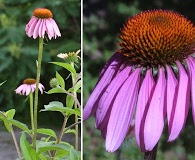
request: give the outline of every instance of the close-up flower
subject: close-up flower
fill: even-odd
[[[18,87],[15,91],[17,94],[24,95],[28,96],[30,93],[30,92],[34,92],[36,88],[36,80],[32,78],[27,78],[29,79],[25,79],[23,82],[23,84]],[[44,87],[40,82],[38,86],[38,87],[41,93],[42,95],[43,93]]]
[[[49,39],[54,38],[60,37],[61,35],[60,31],[54,19],[52,18],[53,16],[52,12],[50,10],[43,8],[39,8],[34,10],[32,18],[30,20],[26,26],[26,28],[25,28],[27,36],[32,37],[35,39],[38,37],[43,38],[45,37],[45,31],[47,34]]]
[[[140,13],[128,19],[121,30],[119,36],[120,40],[118,44],[120,47],[107,62],[100,74],[99,79],[84,108],[83,115],[83,120],[87,119],[91,116],[95,116],[95,127],[100,130],[102,135],[105,139],[105,144],[107,152],[114,152],[120,147],[125,138],[128,134],[133,120],[135,125],[135,135],[137,143],[142,152],[152,151],[158,143],[162,134],[164,127],[168,124],[169,137],[166,138],[170,142],[176,139],[180,134],[185,125],[188,114],[189,108],[192,109],[193,118],[195,124],[195,60],[194,56],[195,42],[195,28],[191,21],[178,13],[166,10],[153,10]]]

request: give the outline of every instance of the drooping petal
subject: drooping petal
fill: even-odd
[[[43,33],[44,19],[42,19],[40,20],[39,33],[39,37],[44,37],[44,34],[41,33]]]
[[[31,23],[28,23],[26,29],[26,34],[30,37],[33,35],[35,27],[37,23],[38,19],[34,17],[30,18],[32,19],[32,21],[30,20]]]
[[[194,125],[195,123],[195,62],[194,58],[190,57],[186,59],[186,62],[188,66],[188,70],[190,78],[191,90],[191,94],[192,106],[192,110]]]
[[[176,102],[176,98],[177,94],[176,93],[176,89],[178,82],[171,68],[167,65],[166,64],[167,78],[167,82],[166,97],[166,104],[167,112],[168,126],[170,125],[171,117],[172,114],[175,108]]]
[[[179,71],[179,81],[177,91],[177,97],[175,109],[171,118],[171,123],[170,121],[169,129],[170,133],[168,141],[172,141],[176,139],[180,133],[186,121],[187,116],[189,107],[189,98],[190,94],[189,83],[189,79],[187,74],[183,67],[179,61],[176,62],[176,63],[178,67]]]
[[[113,105],[110,117],[107,128],[106,141],[106,150],[110,152],[113,152],[118,149],[121,144],[126,136],[128,132],[131,122],[133,115],[134,110],[136,103],[138,93],[140,77],[140,73],[141,69],[137,68],[129,77],[124,83],[116,97],[116,98]]]
[[[103,94],[106,88],[111,81],[115,76],[116,73],[120,66],[120,62],[121,58],[117,59],[118,58],[114,59],[113,60],[107,68],[102,76],[99,80],[97,84],[89,98],[83,111],[83,120],[85,120],[95,113],[97,108],[97,107],[96,103],[98,102],[100,98]]]
[[[147,70],[146,74],[141,86],[139,93],[137,105],[135,120],[135,133],[137,142],[143,152],[144,150],[144,142],[143,137],[144,139],[143,127],[146,115],[143,113],[147,113],[148,108],[151,100],[151,96],[152,96],[155,84],[152,73],[151,69]]]
[[[54,38],[54,32],[52,24],[49,19],[46,19],[46,31],[48,35],[48,37],[50,40],[53,36]]]
[[[38,87],[41,93],[42,95],[43,93],[44,87],[40,82],[38,86]]]
[[[163,68],[159,68],[159,73],[158,80],[155,87],[154,92],[152,96],[151,102],[149,106],[145,121],[144,128],[144,136],[145,146],[145,150],[150,151],[152,150],[159,140],[163,130],[164,125],[165,113],[164,104],[165,98],[165,94],[166,80],[164,70]]]
[[[118,74],[117,75],[111,82],[103,94],[98,104],[98,107],[96,113],[96,127],[100,129],[101,128],[101,124],[104,120],[105,116],[109,116],[107,114],[108,109],[110,108],[113,103],[115,95],[116,97],[118,92],[118,91],[121,86],[128,77],[130,75],[131,67],[132,66],[128,66],[124,69]]]
[[[26,88],[25,93],[26,91],[26,96],[28,96],[30,94],[31,90],[31,89],[30,85],[27,85]]]
[[[21,94],[21,93],[25,86],[23,84],[21,85],[15,90],[17,94]]]
[[[34,40],[35,39],[38,37],[39,33],[40,26],[41,22],[41,19],[38,19],[38,21],[34,29],[33,36]]]
[[[60,31],[55,21],[51,18],[50,17],[50,22],[51,22],[55,33],[55,37],[56,39],[56,35],[60,37],[61,35]]]

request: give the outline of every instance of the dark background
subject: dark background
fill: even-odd
[[[127,19],[134,15],[143,11],[155,9],[164,9],[178,12],[186,17],[195,23],[195,1],[193,0],[131,0],[124,0],[120,1],[114,0],[84,0],[84,7],[83,5],[84,13],[83,21],[84,29],[83,37],[84,47],[84,94],[84,105],[98,79],[97,78],[104,64],[115,51],[118,47],[116,43],[117,39],[117,34],[119,33],[120,29]],[[95,130],[94,123],[94,118],[91,118],[84,122],[84,160],[98,159],[131,160],[139,160],[143,159],[143,155],[140,152],[136,144],[134,136],[127,138],[120,149],[116,152],[112,154],[105,151],[105,141],[100,135],[99,131]],[[160,141],[158,151],[157,160],[195,160],[195,131],[190,110],[186,126],[177,140],[171,143],[167,143],[168,136],[167,133],[167,129],[166,127]]]

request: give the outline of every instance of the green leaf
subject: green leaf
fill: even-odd
[[[77,153],[73,147],[70,149],[70,160],[79,160],[79,155],[78,157]]]
[[[30,145],[26,139],[26,136],[24,132],[23,131],[20,139],[20,147],[23,154],[25,160],[37,160],[38,159],[36,153],[36,152]]]
[[[81,113],[79,108],[75,109],[67,108],[69,107],[64,107],[62,103],[57,101],[52,101],[54,102],[50,102],[48,105],[44,105],[45,109],[40,110],[43,111],[58,111],[62,113],[63,114],[65,114],[69,116],[73,114],[75,114],[79,116],[81,116]]]
[[[71,133],[76,134],[76,130],[74,129],[69,129],[66,131],[64,132],[67,133]],[[64,129],[66,130],[66,128]]]
[[[62,88],[65,88],[65,82],[62,76],[56,71],[56,79],[57,79],[59,83]]]
[[[79,80],[76,84],[74,88],[75,91],[79,90],[81,86],[81,80]]]
[[[15,114],[15,109],[11,109],[9,110],[5,113],[5,114],[8,120],[9,119],[13,119],[13,118]]]
[[[7,81],[3,81],[5,82],[0,83],[0,87],[1,86]]]
[[[66,106],[70,108],[72,108],[74,103],[74,98],[72,96],[68,95],[66,97]]]
[[[40,154],[47,151],[58,150],[63,150],[65,154],[68,154],[70,149],[72,146],[69,144],[68,143],[64,144],[53,144],[53,142],[49,142],[37,141],[37,146],[38,154]]]
[[[68,93],[65,91],[66,90],[60,87],[56,87],[51,89],[47,92],[47,94],[60,93]]]
[[[30,131],[26,124],[23,123],[13,119],[7,120],[10,121],[8,122],[15,126],[28,133],[29,135],[30,133]]]
[[[37,133],[38,133],[50,136],[55,137],[53,138],[57,139],[56,133],[51,129],[39,128],[41,129],[37,129]]]
[[[59,66],[60,66],[68,70],[69,71],[76,77],[76,72],[75,68],[71,65],[67,63],[61,62],[48,62]]]

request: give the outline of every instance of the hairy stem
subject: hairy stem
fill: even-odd
[[[35,95],[34,102],[34,128],[33,141],[33,145],[34,149],[36,149],[36,145],[37,131],[37,119],[38,103],[38,89],[39,91],[38,87],[40,79],[41,65],[42,60],[43,48],[43,38],[39,38],[39,48],[38,61],[37,70],[36,85]]]
[[[64,119],[61,129],[57,142],[58,145],[61,141],[64,134],[65,129],[68,119],[68,117],[64,116]],[[53,156],[52,160],[54,160],[55,159],[56,151],[53,152]]]
[[[11,131],[10,129],[11,133],[15,146],[18,156],[19,160],[22,160],[21,152],[20,151],[19,146],[16,139],[14,131],[12,125],[10,125],[10,127]]]
[[[34,117],[33,111],[34,113],[33,108],[33,94],[31,91],[29,96],[30,102],[30,111],[31,123],[31,127],[33,132],[34,130],[34,120],[33,115]]]
[[[78,140],[79,142],[78,138],[78,134],[79,130],[78,132],[79,128],[78,130],[78,125],[75,125],[75,149],[78,150]],[[76,80],[73,74],[71,72],[72,76],[71,74],[72,80],[72,85],[74,86],[76,82]],[[75,123],[78,123],[78,117],[75,113]],[[77,99],[77,94],[75,90],[73,93],[73,94],[76,99]],[[77,103],[74,102],[74,107],[76,110],[77,107]],[[74,62],[69,63],[74,67]]]

